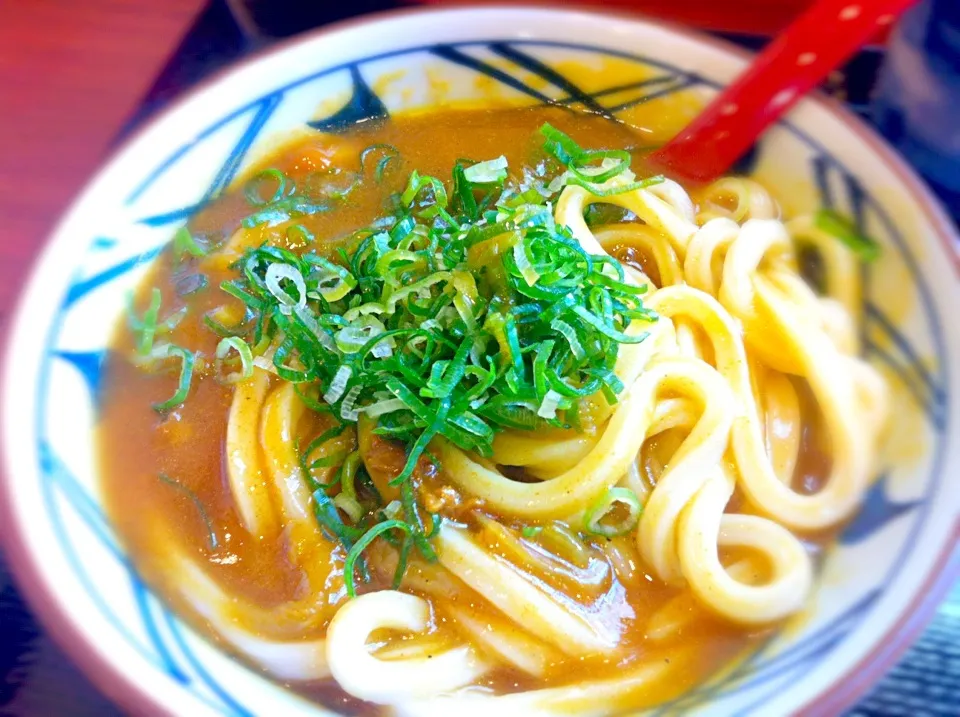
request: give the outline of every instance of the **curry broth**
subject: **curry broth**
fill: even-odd
[[[251,537],[240,524],[227,484],[224,443],[232,390],[212,378],[210,364],[219,338],[205,326],[202,316],[225,305],[236,321],[240,304],[216,288],[233,274],[225,262],[206,271],[209,287],[182,299],[173,288],[192,271],[192,259],[177,265],[168,250],[161,256],[139,292],[137,306],[144,306],[150,286],[162,287],[162,317],[185,305],[190,310],[168,339],[206,357],[207,365],[200,365],[187,402],[162,418],[150,406],[174,394],[177,377],[170,373],[150,374],[128,362],[135,346],[126,326],[118,326],[106,372],[98,440],[104,493],[110,515],[141,573],[163,595],[189,615],[164,562],[171,544],[200,559],[209,575],[226,591],[266,607],[303,596],[304,578],[288,559],[285,541],[263,542]],[[332,211],[295,219],[317,238],[310,249],[332,256],[348,235],[386,213],[389,194],[402,191],[411,170],[446,178],[457,158],[484,160],[504,154],[513,168],[529,166],[539,157],[537,129],[546,121],[576,137],[589,137],[592,148],[630,148],[638,158],[633,167],[643,177],[641,137],[629,128],[598,117],[551,108],[461,111],[408,117],[358,126],[343,136],[318,135],[299,138],[252,168],[246,176],[273,166],[299,181],[320,170],[345,179],[361,170],[360,153],[365,147],[381,142],[398,148],[401,159],[388,165],[380,184],[366,166],[363,179],[346,201]],[[574,682],[589,678],[615,678],[620,670],[641,656],[678,662],[678,669],[623,709],[642,707],[674,697],[730,663],[760,636],[713,618],[684,591],[660,583],[640,565],[630,562],[616,568],[600,592],[616,593],[628,625],[622,639],[625,657],[614,665],[608,658],[567,659],[551,667],[543,681],[504,668],[491,674],[483,683],[499,693]],[[241,190],[220,198],[190,221],[193,232],[214,242],[228,239],[251,209]],[[328,682],[293,687],[310,697],[341,711],[364,712],[369,710]],[[646,618],[670,605],[685,615],[684,627],[663,640],[651,641],[645,633]],[[261,228],[259,239],[301,250],[307,245],[299,238],[285,235],[286,225]],[[551,590],[576,593],[584,586],[557,576],[546,582]],[[382,441],[383,461],[397,463],[396,447]],[[491,550],[498,551],[497,536],[475,525]],[[442,490],[442,475],[421,482],[422,490]],[[459,606],[482,614],[488,608],[472,604]],[[725,563],[750,557],[727,555]],[[204,621],[194,615],[193,623],[205,630]],[[657,454],[657,445],[649,445],[644,453]],[[803,470],[825,471],[806,462]]]

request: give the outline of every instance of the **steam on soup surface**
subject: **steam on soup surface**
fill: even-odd
[[[99,440],[105,487],[113,519],[144,576],[186,616],[246,662],[342,713],[425,713],[450,699],[511,714],[615,714],[666,701],[717,671],[803,605],[812,587],[811,556],[857,505],[873,472],[870,460],[885,418],[886,389],[880,377],[858,357],[856,313],[839,298],[819,295],[800,278],[796,246],[822,248],[820,269],[831,277],[853,277],[858,253],[835,248],[848,227],[836,216],[782,218],[775,198],[751,179],[730,178],[690,189],[645,170],[641,136],[629,127],[565,110],[538,108],[435,113],[298,138],[251,170],[242,183],[194,216],[154,265],[116,337],[108,372]]]

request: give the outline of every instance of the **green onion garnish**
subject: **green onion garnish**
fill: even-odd
[[[394,201],[394,213],[357,232],[332,254],[317,253],[325,243],[297,224],[286,228],[288,248],[265,245],[247,250],[235,264],[237,275],[219,288],[245,306],[244,319],[236,326],[225,326],[215,311],[202,320],[221,340],[216,349],[216,376],[226,381],[246,380],[256,365],[270,368],[282,379],[293,383],[308,409],[330,415],[337,424],[297,453],[313,494],[317,524],[347,551],[345,573],[348,594],[356,595],[355,573],[367,577],[361,554],[378,536],[391,543],[400,554],[395,581],[398,585],[412,549],[428,561],[437,559],[429,540],[439,531],[440,516],[426,514],[415,498],[415,474],[438,467],[429,447],[436,438],[484,456],[492,456],[495,434],[506,429],[579,428],[582,400],[601,395],[612,405],[625,388],[614,372],[621,345],[645,340],[632,324],[657,320],[642,302],[643,287],[632,285],[616,260],[587,253],[567,228],[554,222],[552,199],[565,184],[579,184],[598,194],[616,193],[662,181],[656,177],[635,181],[627,151],[587,149],[545,124],[546,149],[564,166],[546,163],[511,174],[504,156],[485,161],[457,160],[449,183],[415,171]],[[372,484],[359,493],[354,479],[363,473],[357,453],[310,458],[320,446],[357,421],[372,421],[376,435],[404,446],[405,462],[389,483],[399,488],[401,500],[379,508],[371,504]],[[246,191],[252,209],[241,225],[273,224],[333,207],[329,194],[310,194],[274,169],[252,179]],[[176,346],[152,347],[153,338],[161,329],[158,295],[139,324],[141,346],[156,359],[176,355],[182,362],[177,394],[154,407],[161,413],[181,404],[188,396],[194,367],[194,354]],[[598,534],[611,534],[610,512],[624,503],[629,508],[628,525],[640,510],[615,488],[591,513],[589,523]],[[394,147],[375,144],[361,152],[361,165],[378,157],[373,173],[377,181],[399,156]],[[339,467],[328,484],[320,486],[312,476],[320,467]],[[223,370],[235,351],[240,369],[224,377]],[[194,254],[187,231],[177,247]],[[540,531],[535,527],[521,533],[530,538]]]
[[[631,155],[625,150],[587,150],[582,148],[572,138],[545,122],[540,131],[545,139],[543,147],[555,159],[567,168],[566,173],[556,178],[551,184],[551,188],[559,188],[565,185],[574,185],[581,186],[597,196],[606,197],[641,189],[664,182],[665,178],[661,175],[652,176],[639,181],[633,181],[634,175],[630,170]],[[609,184],[614,178],[619,180]]]
[[[349,551],[344,562],[344,580],[348,595],[352,597],[357,597],[354,573],[357,561],[361,556],[364,550],[378,537],[390,531],[399,530],[408,536],[413,532],[411,526],[400,520],[386,520],[375,525],[360,537]],[[398,568],[398,574],[402,579],[402,569],[406,567],[402,560]]]
[[[368,146],[360,154],[361,168],[361,172],[366,172],[366,167],[369,156],[377,154],[381,155],[376,164],[374,170],[374,177],[377,182],[382,182],[386,170],[391,162],[399,161],[400,153],[394,145],[380,143]]]
[[[481,184],[500,183],[507,178],[507,168],[508,164],[504,155],[497,158],[478,163],[464,169],[463,175],[466,181],[473,184]]]
[[[489,456],[495,432],[507,428],[565,427],[576,420],[566,416],[576,400],[602,389],[614,398],[621,388],[611,378],[619,345],[644,340],[626,331],[633,318],[654,319],[639,301],[642,290],[623,281],[623,270],[608,258],[588,256],[565,228],[555,225],[543,194],[537,201],[502,207],[493,215],[474,222],[459,210],[447,220],[431,210],[446,204],[449,196],[439,179],[412,174],[403,206],[387,231],[370,230],[337,263],[309,252],[301,256],[268,246],[250,250],[239,263],[244,276],[222,286],[259,319],[244,335],[254,355],[274,343],[273,364],[282,378],[303,384],[316,384],[336,415],[353,422],[362,412],[378,419],[378,432],[407,444],[407,460],[397,482],[407,480],[434,435]],[[506,239],[511,249],[486,253],[486,248]],[[226,329],[218,324],[211,328],[223,335]]]
[[[245,185],[244,192],[249,203],[256,206],[260,206],[278,201],[287,195],[288,185],[287,177],[279,170],[275,168],[270,168],[259,173],[250,179]],[[265,196],[264,189],[269,187],[273,185],[272,194]],[[288,187],[293,191],[294,187],[291,182]]]
[[[215,351],[217,375],[223,383],[236,383],[245,381],[252,377],[254,368],[252,352],[248,345],[238,337],[228,337],[221,340]],[[222,366],[226,357],[231,350],[237,351],[241,361],[241,371],[222,375]]]
[[[642,510],[642,506],[637,496],[632,490],[622,487],[612,487],[586,511],[584,518],[584,529],[587,533],[609,538],[629,533],[637,526]]]
[[[655,175],[639,181],[620,184],[610,187],[603,187],[591,181],[587,181],[577,176],[567,177],[566,184],[581,186],[597,196],[603,197],[607,197],[632,191],[639,189],[644,189],[654,185],[663,183],[666,178],[662,175]]]
[[[192,379],[195,362],[195,357],[193,353],[181,347],[173,345],[164,345],[161,351],[154,350],[154,354],[157,358],[176,357],[181,360],[181,367],[178,387],[173,396],[165,401],[153,404],[153,408],[159,413],[165,413],[182,404],[188,397]]]
[[[872,262],[880,256],[880,246],[875,240],[861,233],[852,221],[832,209],[826,208],[820,208],[814,216],[814,223],[817,228],[835,237],[848,247],[864,262]]]
[[[218,540],[211,520],[202,503],[194,491],[184,485],[179,481],[162,472],[158,474],[158,479],[162,482],[176,489],[188,498],[196,508],[200,516],[204,523],[208,533],[208,541],[211,551],[216,550],[219,546]]]
[[[172,241],[172,249],[175,260],[179,261],[185,254],[195,257],[201,257],[206,255],[207,251],[198,244],[189,230],[186,226],[182,226],[177,230]]]
[[[151,352],[157,327],[157,322],[162,298],[159,288],[154,287],[151,292],[150,303],[141,319],[138,319],[132,310],[129,312],[131,328],[135,331],[139,330],[139,339],[136,351],[142,355],[146,355]]]
[[[150,357],[156,337],[170,332],[177,327],[188,311],[186,306],[182,307],[161,321],[159,315],[162,297],[159,289],[155,287],[151,291],[150,302],[142,317],[137,316],[133,307],[133,296],[129,298],[128,315],[128,324],[132,332],[138,336],[137,351],[142,357]]]

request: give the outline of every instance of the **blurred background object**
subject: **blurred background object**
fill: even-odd
[[[0,5],[0,227],[0,336],[21,282],[55,220],[116,142],[195,84],[247,54],[301,31],[372,12],[413,5],[413,0],[165,0],[1,0]],[[924,0],[888,38],[880,37],[826,82],[823,89],[878,126],[942,196],[956,218],[960,217],[960,140],[960,0]],[[0,562],[0,715],[17,717],[93,715],[108,717],[121,714],[92,688],[35,623]],[[921,638],[889,676],[849,713],[850,717],[882,717],[888,715],[956,715],[960,683],[960,587]],[[749,49],[758,49],[811,2],[802,0],[592,0],[603,9],[638,12],[709,31]],[[454,4],[453,0],[422,0],[426,5]]]
[[[928,0],[905,14],[890,39],[883,68],[877,83],[871,115],[878,128],[887,138],[927,180],[942,198],[955,218],[960,212],[960,123],[957,118],[960,107],[960,0]]]

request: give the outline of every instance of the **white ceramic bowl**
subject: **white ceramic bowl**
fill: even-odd
[[[449,90],[443,99],[467,99],[491,92],[516,102],[566,101],[609,102],[602,72],[588,86],[572,87],[542,69],[570,59],[593,64],[612,57],[664,79],[617,93],[617,103],[660,102],[673,91],[709,94],[738,74],[746,58],[714,41],[638,19],[563,11],[494,8],[400,13],[343,25],[299,38],[237,67],[176,104],[124,146],[77,201],[50,241],[21,301],[6,356],[3,399],[5,473],[2,523],[8,531],[8,555],[25,591],[45,622],[102,689],[132,712],[184,715],[319,714],[318,709],[227,657],[187,628],[142,583],[104,516],[92,446],[101,363],[109,332],[149,260],[196,204],[225,186],[250,155],[269,145],[269,138],[316,120],[353,120],[436,102],[438,82]],[[755,159],[755,172],[790,196],[796,210],[826,202],[856,217],[884,247],[881,261],[865,270],[864,337],[869,356],[893,377],[898,425],[891,439],[896,460],[870,492],[858,517],[846,529],[820,570],[820,586],[807,613],[732,672],[711,681],[660,712],[778,715],[802,710],[816,715],[836,713],[882,673],[922,623],[957,567],[951,556],[960,514],[960,393],[953,375],[960,365],[960,340],[957,237],[925,189],[897,157],[852,116],[828,101],[806,100],[766,137]]]

